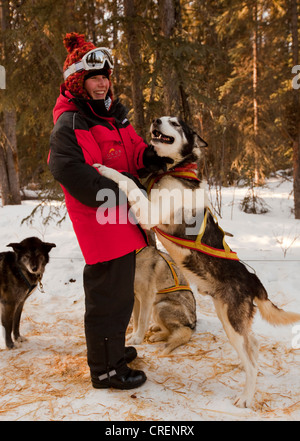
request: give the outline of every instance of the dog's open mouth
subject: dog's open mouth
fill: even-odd
[[[174,142],[174,138],[172,137],[167,136],[155,129],[152,132],[152,141],[158,141],[162,143],[171,144]]]

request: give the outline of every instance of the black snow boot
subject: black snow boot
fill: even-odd
[[[137,353],[136,349],[132,346],[128,346],[130,347],[125,347],[124,358],[125,358],[125,362],[128,363],[132,362],[137,357]]]
[[[95,343],[93,346],[94,351],[88,351],[89,357],[89,364],[91,368],[91,378],[93,387],[98,388],[104,388],[131,389],[141,386],[147,379],[145,374],[143,371],[130,369],[126,363],[124,351],[124,339],[118,336],[116,337],[106,337],[98,340],[97,349],[95,353]],[[127,351],[130,355],[129,359],[136,355],[136,350],[132,347]],[[102,364],[103,369],[99,369]]]
[[[114,388],[118,389],[127,390],[139,387],[145,382],[147,378],[144,372],[140,370],[135,370],[131,369],[125,364],[121,367],[117,368],[96,376],[97,375],[92,374],[91,378],[93,387],[98,389],[107,388]]]

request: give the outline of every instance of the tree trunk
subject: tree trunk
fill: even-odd
[[[21,204],[20,186],[19,179],[18,159],[17,150],[16,123],[16,112],[13,110],[9,111],[4,111],[4,132],[6,136],[6,160],[7,170],[9,185],[9,205],[16,205]]]
[[[159,0],[160,24],[161,32],[165,40],[165,45],[164,52],[170,54],[163,60],[162,67],[162,74],[164,89],[164,97],[165,111],[166,115],[172,115],[176,116],[180,114],[180,93],[179,88],[180,84],[174,65],[172,50],[172,42],[167,49],[167,47],[175,31],[177,23],[177,11],[176,6],[179,2],[179,0]]]
[[[144,117],[144,109],[143,107],[144,101],[141,76],[142,76],[141,67],[142,63],[141,56],[138,27],[135,0],[124,0],[124,9],[126,21],[126,36],[128,44],[129,62],[131,69],[131,80],[132,98],[134,113],[134,126],[139,135],[145,138],[146,132]]]
[[[4,140],[1,139],[0,142],[0,191],[0,195],[2,200],[2,204],[3,206],[8,205],[9,201],[9,185],[6,166],[6,157],[5,153]]]
[[[295,118],[294,124],[295,130],[293,137],[293,180],[294,198],[294,202],[295,218],[300,220],[300,122],[299,109],[300,105],[299,90],[293,89],[292,96],[293,94],[293,106]],[[299,58],[298,54],[299,52],[298,29],[298,9],[297,0],[291,0],[291,21],[292,43],[292,52],[293,66],[300,64],[299,63]]]
[[[257,64],[257,41],[258,37],[257,22],[257,1],[253,6],[253,24],[254,28],[253,33],[252,52],[253,64],[253,122],[254,144],[254,183],[258,185],[260,176],[259,177],[258,153],[257,149],[258,149],[258,114],[257,91],[258,73]]]
[[[118,47],[119,43],[118,28],[118,22],[116,21],[119,14],[118,12],[119,2],[120,1],[116,0],[112,3],[112,15],[114,18],[112,33],[113,48],[114,50]],[[116,51],[114,54],[114,69],[113,73],[114,81],[113,91],[116,96],[120,95],[119,94],[120,73],[118,56]]]
[[[18,165],[17,149],[16,126],[16,111],[11,109],[3,111],[3,128],[1,128],[1,143],[0,166],[1,176],[0,180],[2,199],[2,205],[16,205],[21,204]],[[2,33],[4,33],[8,27],[9,23],[9,2],[2,0],[0,7],[0,16],[1,20],[0,25]],[[4,62],[6,57],[7,49],[4,42],[2,41],[2,50]]]

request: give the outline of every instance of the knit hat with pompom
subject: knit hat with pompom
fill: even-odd
[[[63,68],[64,71],[70,66],[74,63],[80,61],[85,54],[93,49],[97,48],[93,43],[85,41],[85,35],[73,32],[66,35],[63,41],[64,45],[68,52],[68,55],[65,61]],[[65,82],[66,89],[70,91],[73,95],[83,97],[81,98],[90,99],[88,94],[84,87],[85,78],[91,71],[84,71],[74,73],[67,78]],[[109,78],[111,72],[108,68],[103,73]]]

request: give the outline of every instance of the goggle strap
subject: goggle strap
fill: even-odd
[[[76,62],[75,65],[75,72],[81,71],[84,70],[84,66],[82,61],[78,61],[80,62]]]
[[[63,74],[65,80],[71,75],[77,72],[84,70],[84,66],[82,62],[83,61],[79,61],[74,63],[65,70]]]

